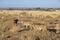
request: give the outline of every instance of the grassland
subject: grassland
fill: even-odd
[[[0,40],[60,40],[60,11],[44,11],[30,10],[0,10]]]

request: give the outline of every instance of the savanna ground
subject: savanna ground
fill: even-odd
[[[28,10],[30,11],[26,10],[0,10],[0,40],[60,40],[60,11],[38,11]]]

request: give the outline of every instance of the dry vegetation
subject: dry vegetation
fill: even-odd
[[[60,40],[60,11],[50,11],[52,12],[48,11],[34,11],[28,10],[30,11],[26,10],[28,11],[24,10],[23,11],[21,10],[0,10],[0,40]]]

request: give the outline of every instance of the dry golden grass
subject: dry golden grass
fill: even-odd
[[[1,38],[4,40],[60,40],[60,32],[59,35],[57,31],[57,33],[55,33],[55,30],[54,31],[52,29],[52,32],[51,32],[48,30],[46,29],[50,29],[52,26],[53,29],[56,29],[58,31],[60,31],[60,26],[59,28],[60,24],[60,11],[42,11],[28,10],[30,11],[26,10],[21,11],[23,10],[0,10],[0,30],[2,33],[0,36],[1,36],[0,39],[1,40]],[[18,22],[16,23],[14,23],[15,18],[16,19],[18,19]],[[5,36],[2,37],[3,33]],[[54,27],[55,27],[56,28],[54,28]],[[7,35],[8,35],[8,36],[7,37]]]

